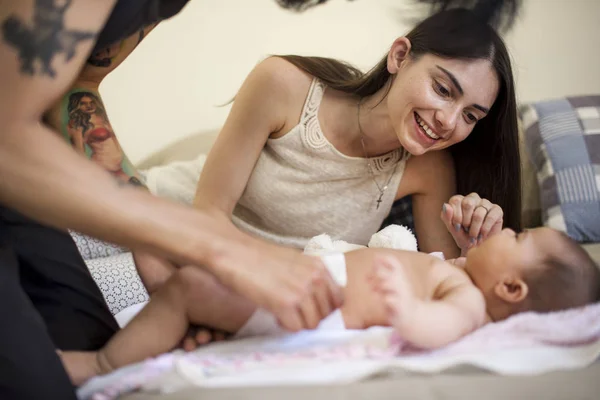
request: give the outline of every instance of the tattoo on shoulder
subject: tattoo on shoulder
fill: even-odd
[[[96,34],[92,32],[66,29],[64,22],[65,14],[73,0],[35,0],[33,22],[28,22],[17,16],[10,16],[1,23],[2,40],[18,51],[21,64],[21,73],[29,75],[47,75],[52,78],[56,76],[56,72],[50,65],[57,54],[64,54],[67,62],[74,57],[77,43],[95,38]]]

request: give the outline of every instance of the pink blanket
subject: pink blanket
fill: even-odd
[[[287,368],[316,367],[348,361],[380,361],[383,367],[389,361],[424,356],[430,358],[471,354],[490,354],[494,351],[505,349],[525,349],[533,347],[552,346],[560,348],[580,346],[600,341],[600,303],[581,308],[548,314],[523,313],[501,322],[489,324],[454,343],[438,350],[427,352],[405,346],[389,329],[358,331],[338,336],[326,331],[307,331],[286,337],[254,339],[205,348],[189,354],[168,354],[108,376],[94,379],[79,390],[79,398],[108,399],[141,388],[166,372],[182,371],[181,365],[188,366],[186,377],[195,374],[194,381],[205,381],[215,377],[235,376],[240,373],[262,371],[267,375],[276,371],[280,374]]]
[[[600,303],[565,311],[543,314],[529,312],[516,315],[504,321],[489,324],[466,336],[452,344],[429,353],[433,354],[450,354],[485,351],[490,349],[499,350],[505,348],[520,348],[538,345],[573,346],[588,344],[600,339]],[[404,355],[422,353],[417,349],[413,349],[408,346],[404,346],[399,354]],[[394,336],[393,340],[402,346],[402,340]]]

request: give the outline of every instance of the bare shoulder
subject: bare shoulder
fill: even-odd
[[[406,194],[428,193],[432,188],[441,183],[448,182],[454,184],[455,173],[453,157],[447,149],[428,152],[422,155],[410,158],[407,162],[406,168],[402,182],[401,190]]]
[[[436,292],[436,297],[440,298],[448,291],[459,285],[468,284],[474,286],[469,276],[462,268],[458,267],[447,261],[439,260],[439,263],[436,264],[435,275],[439,283]]]
[[[477,313],[485,313],[485,301],[482,293],[476,285],[472,281],[468,275],[464,270],[449,263],[440,260],[437,271],[437,285],[434,294],[434,299],[441,300],[441,299],[448,300],[458,303],[457,305],[464,306]]]
[[[258,83],[261,97],[270,99],[278,104],[272,104],[279,108],[285,115],[285,123],[278,132],[285,133],[298,123],[313,77],[290,62],[278,56],[272,56],[259,63],[252,72],[249,78],[253,77]]]
[[[255,79],[260,79],[264,89],[280,95],[292,100],[298,96],[305,97],[312,80],[311,76],[285,59],[276,56],[272,56],[259,63],[254,69],[251,74]]]

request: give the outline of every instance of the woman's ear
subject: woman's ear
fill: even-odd
[[[501,299],[509,303],[515,304],[520,302],[524,300],[527,296],[528,292],[528,286],[522,279],[518,278],[506,278],[495,285],[494,289],[494,293]]]
[[[398,72],[403,61],[408,60],[409,54],[410,54],[411,44],[410,40],[405,37],[401,37],[396,39],[392,45],[390,50],[388,54],[387,63],[388,72],[393,75]]]

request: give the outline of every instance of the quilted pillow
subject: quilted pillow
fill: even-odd
[[[578,242],[600,242],[600,95],[563,98],[529,104],[521,109],[521,117],[525,134],[525,145],[528,155],[536,170],[544,225],[564,232]]]

